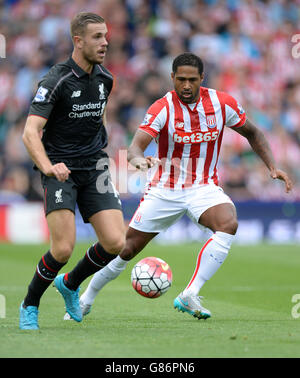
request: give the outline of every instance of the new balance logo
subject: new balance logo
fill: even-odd
[[[182,128],[180,129],[184,128],[184,122],[178,122],[175,124],[175,128]]]
[[[81,91],[79,90],[77,91],[73,91],[72,96],[71,94],[71,98],[78,97],[80,97],[81,93]]]

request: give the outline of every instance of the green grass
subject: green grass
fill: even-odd
[[[233,246],[229,256],[219,271],[203,288],[201,294],[205,296],[204,306],[211,310],[213,317],[205,321],[196,319],[187,314],[175,311],[173,307],[173,300],[188,282],[194,270],[196,258],[200,245],[193,244],[173,246],[160,246],[152,244],[130,263],[126,271],[117,279],[106,286],[96,299],[91,313],[80,323],[62,320],[64,313],[64,305],[61,296],[50,286],[41,300],[39,321],[40,331],[22,331],[18,329],[18,309],[41,254],[47,250],[47,246],[21,246],[2,244],[0,248],[0,293],[6,297],[6,317],[0,319],[0,357],[103,357],[189,358],[214,357],[300,357],[300,318],[294,319],[291,314],[292,306],[292,295],[300,293],[299,274],[300,246],[285,245]],[[173,285],[167,293],[158,299],[147,299],[135,293],[130,284],[130,272],[134,263],[145,256],[159,256],[168,262],[173,271]],[[64,272],[71,270],[83,254],[87,246],[78,244]],[[81,288],[86,288],[86,281]]]

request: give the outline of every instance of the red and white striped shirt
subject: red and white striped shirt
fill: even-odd
[[[232,96],[217,90],[201,87],[199,101],[195,104],[186,104],[180,100],[175,91],[168,92],[165,96],[151,105],[139,129],[146,132],[155,138],[158,144],[157,156],[161,161],[161,165],[156,165],[148,172],[148,182],[151,187],[156,186],[162,188],[180,189],[213,183],[218,185],[218,179],[217,164],[220,151],[222,138],[225,125],[229,127],[242,127],[246,120],[246,115],[243,109]]]

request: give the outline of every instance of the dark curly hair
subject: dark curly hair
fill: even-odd
[[[200,75],[203,73],[204,65],[203,66],[203,61],[199,57],[192,53],[186,52],[177,56],[174,60],[172,65],[172,69],[173,73],[176,73],[178,67],[181,66],[190,66],[197,67]]]

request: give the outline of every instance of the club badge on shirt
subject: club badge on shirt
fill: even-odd
[[[99,86],[99,98],[100,100],[104,100],[106,98],[105,94],[105,90],[104,85],[102,82]]]
[[[208,128],[213,128],[217,126],[216,116],[214,115],[207,115],[206,117],[206,121]]]

